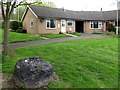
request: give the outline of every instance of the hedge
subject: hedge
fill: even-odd
[[[4,27],[3,22],[4,21],[0,20],[0,28],[3,28]]]
[[[10,28],[16,31],[19,27],[18,21],[10,21]]]
[[[22,22],[20,21],[18,23],[20,28],[21,26],[22,28]]]

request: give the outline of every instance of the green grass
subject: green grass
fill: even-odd
[[[3,40],[2,35],[2,29],[0,29],[0,44],[1,44]]]
[[[75,32],[74,31],[73,35],[80,36],[81,36],[81,33]]]
[[[13,32],[9,32],[9,42],[11,43],[24,42],[29,41],[40,40],[44,40],[39,36],[34,35],[30,34],[20,33]],[[2,37],[3,31],[2,33],[2,29],[0,29],[0,37]],[[2,38],[0,38],[0,43],[2,43]]]
[[[2,71],[2,54],[0,52],[0,74]]]
[[[3,65],[3,69],[2,67],[4,73],[12,73],[14,68],[15,64],[19,59],[28,57],[39,56],[48,61],[51,62],[54,68],[54,70],[59,77],[59,81],[55,82],[51,82],[49,85],[50,88],[116,88],[118,85],[118,38],[116,37],[107,37],[109,38],[93,39],[89,39],[75,40],[64,42],[58,43],[44,44],[35,46],[31,46],[26,48],[17,49],[14,53],[14,51],[10,53],[10,54],[4,61],[2,65]]]
[[[71,37],[69,35],[63,34],[42,34],[44,35],[40,35],[47,38],[58,38],[67,37]]]
[[[91,34],[104,34],[111,35],[116,33],[114,32],[108,32],[103,31],[99,32],[95,32]]]

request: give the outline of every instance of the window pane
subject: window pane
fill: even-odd
[[[31,26],[33,26],[33,22],[31,22]]]
[[[30,27],[33,27],[33,20],[30,20]]]
[[[74,21],[70,20],[68,22],[68,26],[72,26],[73,22]]]
[[[102,28],[102,22],[99,22],[99,24],[98,28]]]
[[[47,28],[51,27],[49,26],[49,22],[47,22]]]
[[[94,24],[93,25],[92,23],[91,28],[94,28]]]
[[[98,22],[94,22],[94,28],[98,28]]]
[[[91,28],[94,28],[93,22],[91,22]]]
[[[55,28],[55,21],[56,20],[52,19],[50,21],[50,28]]]

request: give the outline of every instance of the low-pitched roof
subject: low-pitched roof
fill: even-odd
[[[83,20],[116,20],[116,12],[117,14],[116,10],[112,11],[75,11],[62,9],[56,8],[50,8],[43,6],[39,6],[31,5],[27,7],[30,8],[38,18],[63,18],[68,19]],[[26,15],[24,15],[23,20],[25,16]],[[119,15],[120,16],[120,12]],[[120,17],[118,18],[120,19]]]
[[[117,16],[117,10],[112,10],[114,11],[105,11],[103,12],[103,16],[104,20],[116,20]],[[118,15],[119,17],[120,15],[120,9]],[[120,17],[119,18],[120,20]]]

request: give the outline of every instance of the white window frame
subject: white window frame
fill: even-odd
[[[68,27],[73,27],[73,20],[68,20],[67,19],[67,25]],[[70,21],[72,22],[72,25],[70,26],[68,24]]]
[[[32,29],[34,25],[33,19],[30,19],[30,26]],[[33,24],[31,24],[32,22]]]
[[[98,29],[102,29],[102,22],[98,22]]]
[[[56,29],[57,21],[56,19],[52,18],[46,18],[46,29]],[[47,27],[47,23],[48,21],[50,25],[50,19],[54,19],[55,23],[55,28],[53,28]]]
[[[98,22],[98,28],[94,28],[94,23],[95,21],[90,21],[90,29],[102,29],[103,26],[102,26],[102,21],[96,21],[96,22]],[[93,25],[93,28],[91,28],[92,25]],[[91,25],[91,24],[93,24]]]

